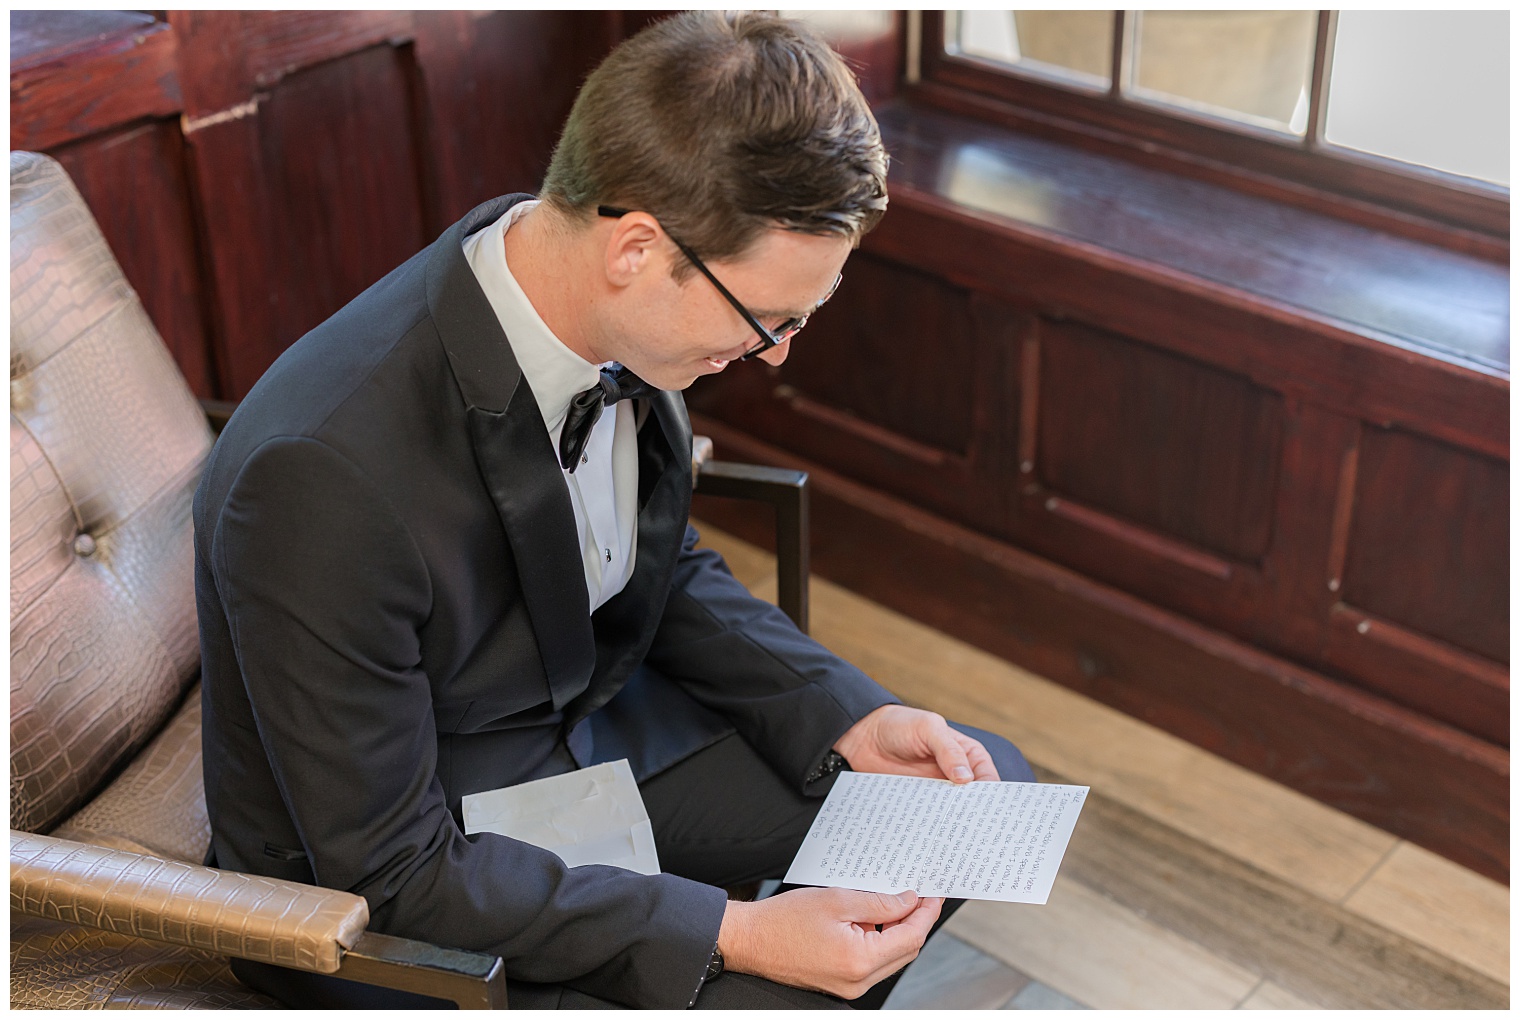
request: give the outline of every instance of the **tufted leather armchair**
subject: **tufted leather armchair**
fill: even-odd
[[[203,867],[210,834],[202,787],[197,629],[192,577],[191,501],[213,438],[202,408],[192,396],[65,171],[45,155],[11,154],[12,297],[11,318],[11,1006],[40,1008],[269,1008],[279,1004],[240,985],[229,970],[228,957],[241,957],[449,999],[465,1007],[505,1007],[501,960],[366,932],[368,905],[353,894]]]

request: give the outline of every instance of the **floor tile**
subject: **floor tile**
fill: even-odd
[[[1500,982],[1509,983],[1509,888],[1408,842],[1401,843],[1366,882],[1345,901],[1346,908],[1462,963]]]
[[[1058,878],[1048,904],[1041,906],[974,901],[966,904],[945,926],[945,930],[1049,987],[1093,1008],[1234,1008],[1257,984],[1260,976],[1217,957],[1200,946],[1151,923],[1126,908],[1065,877]]]
[[[1038,982],[1031,982],[1001,1008],[1006,1009],[1033,1010],[1078,1010],[1088,1008],[1074,1000]]]
[[[1508,1002],[1506,985],[1331,901],[1326,900],[1176,830],[1100,793],[1088,796],[1059,873],[1100,893],[1136,914],[1323,1008],[1501,1008]],[[1063,781],[1067,778],[1040,769],[1044,781]]]
[[[1269,981],[1264,981],[1237,1009],[1284,1010],[1300,1010],[1321,1009],[1322,1007],[1301,998]]]
[[[996,959],[941,930],[933,936],[893,990],[883,1009],[996,1009],[1011,998],[1029,983],[1029,979]]]

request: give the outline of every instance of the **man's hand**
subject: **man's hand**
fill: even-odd
[[[785,892],[756,902],[729,901],[717,941],[725,961],[725,970],[755,975],[788,985],[854,999],[916,958],[943,905],[943,898],[920,898],[911,892],[894,895],[833,888],[802,888]]]
[[[950,780],[957,783],[999,780],[998,772],[988,753],[980,742],[953,729],[937,714],[900,705],[886,705],[865,716],[841,737],[834,747],[855,771],[916,776]]]

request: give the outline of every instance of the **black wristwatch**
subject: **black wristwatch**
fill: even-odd
[[[717,977],[724,972],[724,957],[720,949],[715,946],[712,953],[704,978],[704,983]]]
[[[847,760],[836,751],[831,749],[825,756],[821,762],[805,779],[805,785],[809,785],[822,779],[838,771],[850,769]]]

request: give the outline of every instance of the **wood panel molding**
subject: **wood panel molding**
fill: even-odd
[[[125,30],[109,36],[94,46],[72,50],[38,62],[23,62],[11,70],[11,149],[16,150],[47,151],[71,141],[142,120],[172,116],[183,108],[178,70],[179,38],[167,24],[159,23],[146,26],[124,25]]]
[[[1115,539],[1157,557],[1192,569],[1220,581],[1229,581],[1234,571],[1230,562],[1162,535],[1069,499],[1053,495],[1037,498],[1036,503],[1049,513]]]
[[[1332,520],[1327,587],[1331,592],[1338,592],[1342,586],[1354,507],[1358,460],[1360,447],[1359,436],[1342,454],[1336,488],[1335,501]]]
[[[1510,682],[1507,668],[1342,602],[1332,607],[1324,656],[1328,664],[1356,680],[1362,687],[1506,748],[1510,746],[1509,708]]]
[[[1187,546],[1209,551],[1215,559],[1258,565],[1270,545],[1273,500],[1283,429],[1281,397],[1241,375],[1070,319],[1056,321],[1043,316],[1038,320],[1041,348],[1037,473],[1053,492]]]
[[[817,424],[846,432],[864,441],[895,452],[909,459],[934,468],[942,467],[954,460],[962,467],[967,466],[965,457],[956,457],[943,449],[920,442],[831,407],[801,394],[792,385],[780,384],[774,390],[775,398],[799,415]]]

